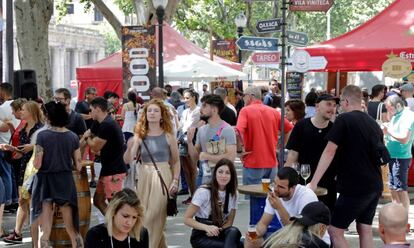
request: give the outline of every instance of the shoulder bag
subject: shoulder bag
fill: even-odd
[[[382,124],[382,112],[383,104],[385,103],[380,102],[377,108],[376,122],[380,125]]]
[[[166,191],[167,197],[167,216],[176,216],[178,212],[176,198],[176,196],[174,196],[170,197],[168,190],[168,188],[156,164],[154,159],[145,142],[143,138],[142,142],[144,146],[147,151],[150,158],[156,170],[161,182],[161,184],[163,195],[165,195],[165,191]]]

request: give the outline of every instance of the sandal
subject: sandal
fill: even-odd
[[[15,231],[14,229],[13,232],[4,238],[3,241],[7,243],[20,244],[22,244],[22,238],[23,240],[21,233],[19,236]]]

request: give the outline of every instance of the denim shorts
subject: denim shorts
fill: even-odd
[[[411,161],[411,158],[407,159],[402,159],[392,158],[389,164],[389,185],[391,190],[398,191],[407,191],[408,189],[408,172]]]
[[[277,174],[277,167],[269,168],[245,168],[244,166],[243,171],[243,185],[257,184],[261,184],[261,179],[266,178],[270,178],[272,182]]]
[[[3,181],[0,176],[0,205],[5,204],[3,203],[7,203],[6,202],[5,187],[4,186]]]

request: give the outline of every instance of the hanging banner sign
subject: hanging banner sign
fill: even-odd
[[[319,11],[326,12],[330,9],[333,4],[334,0],[291,0],[291,5],[290,3],[289,10],[292,11]]]
[[[236,40],[234,39],[226,39],[224,40],[213,40],[212,42],[212,46],[213,54],[217,56],[221,57],[233,62],[238,62],[238,56],[237,51]]]
[[[127,81],[129,86],[135,88],[137,91],[139,96],[145,100],[150,100],[150,89],[156,86],[156,53],[155,30],[154,26],[126,26],[122,28],[122,58],[123,78],[124,82]]]

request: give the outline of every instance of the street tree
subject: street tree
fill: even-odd
[[[53,95],[51,77],[51,71],[49,55],[48,40],[48,29],[52,14],[53,14],[53,0],[15,0],[14,3],[15,18],[16,24],[16,41],[19,54],[19,61],[22,69],[32,69],[36,71],[38,89],[40,96],[50,99]]]

